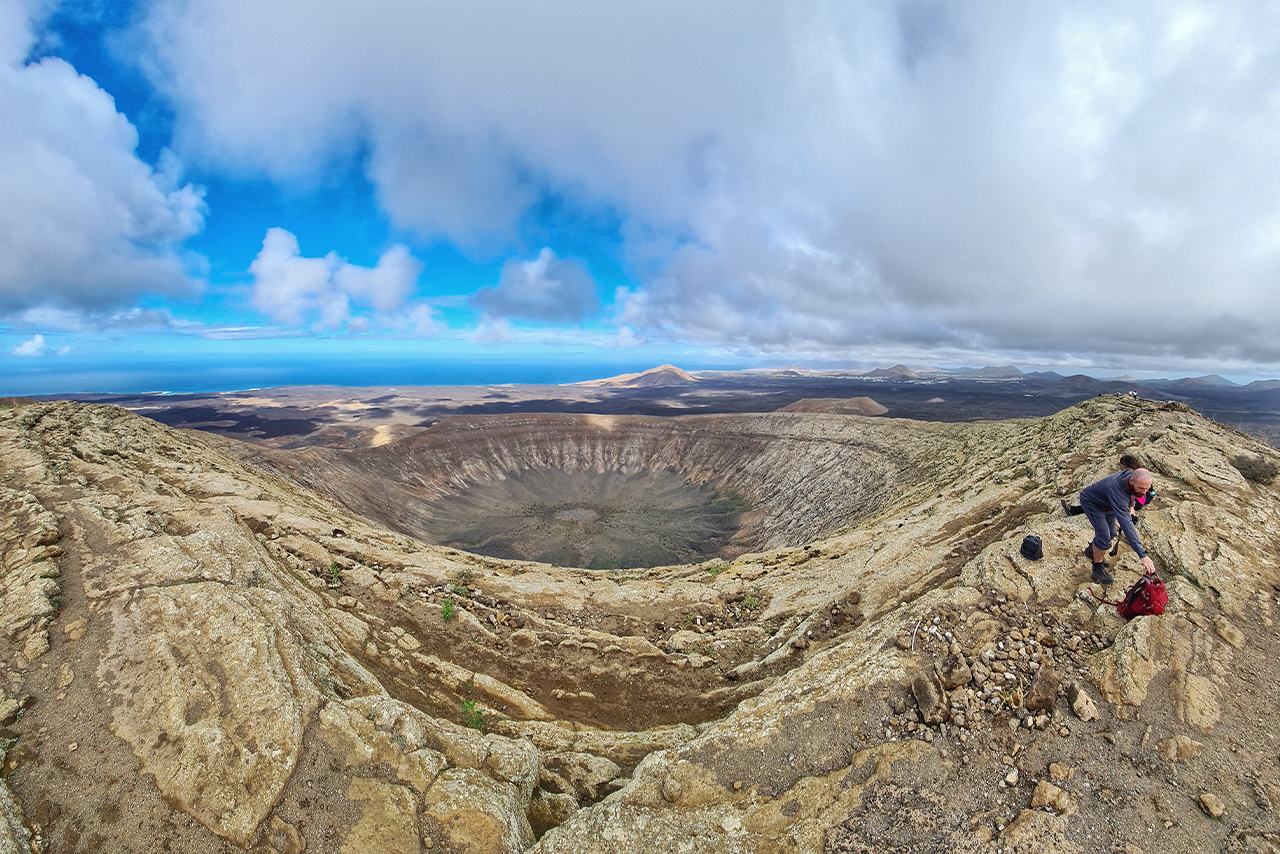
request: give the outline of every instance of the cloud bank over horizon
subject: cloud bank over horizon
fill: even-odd
[[[369,247],[372,267],[299,252],[308,235],[273,223],[261,252],[241,276],[253,292],[246,304],[271,323],[322,330],[409,328],[433,335],[509,336],[512,324],[575,329],[615,345],[664,340],[744,354],[940,363],[979,359],[1025,364],[1280,367],[1280,42],[1280,6],[1264,3],[717,3],[567,2],[258,4],[230,0],[214,4],[159,2],[139,7],[125,35],[146,78],[173,112],[166,168],[149,167],[133,154],[138,135],[101,90],[58,59],[23,65],[21,40],[7,37],[0,106],[6,116],[53,117],[0,133],[0,153],[23,157],[46,190],[21,190],[0,212],[0,239],[17,247],[0,266],[0,309],[12,314],[51,301],[83,309],[121,307],[141,294],[198,294],[200,279],[181,246],[221,212],[178,179],[180,162],[201,173],[269,183],[303,196],[354,163],[387,223],[388,240]],[[486,285],[445,293],[425,252],[445,244],[493,274]],[[53,236],[16,243],[32,211],[79,233],[83,254],[59,252]],[[66,144],[80,139],[59,173],[28,151]],[[616,264],[626,282],[593,276],[601,256]],[[83,103],[74,115],[34,104]],[[452,300],[448,325],[433,308]]]

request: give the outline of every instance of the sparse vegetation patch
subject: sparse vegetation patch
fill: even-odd
[[[1253,456],[1243,454],[1231,457],[1231,463],[1245,479],[1257,484],[1264,485],[1270,484],[1280,470],[1276,464],[1259,456]]]

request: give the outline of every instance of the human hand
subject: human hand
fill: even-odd
[[[1154,563],[1150,557],[1145,557],[1141,559],[1141,563],[1147,573],[1154,573],[1155,571]]]

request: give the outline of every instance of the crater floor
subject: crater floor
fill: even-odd
[[[520,470],[499,479],[471,484],[432,503],[425,531],[433,542],[492,557],[602,570],[693,563],[715,557],[736,556],[730,545],[745,503],[732,496],[720,496],[714,488],[693,483],[672,469],[594,472],[550,468]]]

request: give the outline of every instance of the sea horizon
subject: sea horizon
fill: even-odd
[[[62,363],[53,368],[25,366],[0,379],[0,396],[29,397],[55,397],[65,395],[171,394],[201,394],[236,392],[290,386],[337,386],[342,387],[548,385],[573,383],[647,370],[662,363],[650,361],[593,362],[569,360],[431,360],[375,359],[354,361],[348,358],[338,362],[318,362],[310,359],[268,364],[254,362],[213,364],[198,361],[158,364],[153,360],[103,365]],[[718,364],[709,367],[692,361],[686,370],[734,370],[752,366]]]

